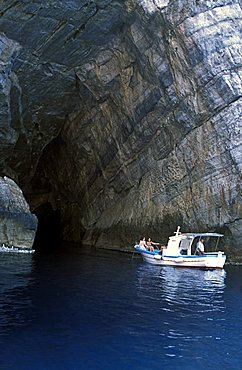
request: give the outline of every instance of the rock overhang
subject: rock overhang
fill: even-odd
[[[239,4],[222,1],[216,8],[211,1],[205,5],[188,7],[188,2],[161,1],[156,9],[147,10],[151,2],[135,1],[115,2],[111,1],[79,2],[40,1],[24,3],[12,2],[12,7],[2,6],[0,23],[8,39],[21,47],[11,60],[9,82],[12,93],[10,126],[16,135],[2,164],[2,173],[10,175],[18,181],[34,207],[48,202],[61,213],[63,238],[74,240],[82,239],[95,244],[122,244],[134,239],[138,232],[145,229],[158,236],[165,233],[167,219],[182,223],[187,227],[207,229],[233,224],[241,219],[240,168],[241,75],[238,39],[239,32]],[[125,230],[129,230],[129,237],[123,236]],[[13,19],[17,27],[12,27]]]

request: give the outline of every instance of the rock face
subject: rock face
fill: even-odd
[[[0,241],[1,245],[17,247],[22,249],[31,248],[33,244],[37,227],[37,219],[35,215],[31,214],[30,210],[21,190],[14,181],[6,177],[0,179]]]
[[[213,230],[225,232],[229,246],[239,248],[242,227],[241,190],[242,150],[242,110],[241,1],[135,0],[117,1],[107,0],[85,1],[64,1],[47,0],[22,2],[9,1],[0,6],[1,49],[2,83],[0,102],[2,142],[1,173],[15,179],[23,190],[34,213],[47,203],[60,214],[62,239],[110,247],[121,247],[131,244],[143,234],[164,240],[180,224],[183,231],[206,231]]]

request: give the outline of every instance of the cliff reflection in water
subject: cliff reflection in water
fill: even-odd
[[[31,254],[1,253],[0,264],[1,275],[0,294],[0,336],[11,329],[25,325],[26,319],[26,309],[31,306],[31,300],[26,292],[32,280],[32,264],[33,262]]]

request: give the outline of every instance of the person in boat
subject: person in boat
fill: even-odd
[[[160,244],[156,242],[154,242],[150,239],[152,238],[148,238],[147,243],[148,250],[151,250],[149,251],[154,252],[154,246],[158,246]]]
[[[145,237],[144,237],[140,239],[139,245],[140,249],[145,250],[149,249],[148,248],[147,244],[146,243]]]
[[[204,244],[204,240],[203,238],[199,240],[196,246],[196,254],[201,255],[203,255],[205,252]]]

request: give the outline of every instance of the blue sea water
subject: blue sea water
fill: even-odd
[[[117,370],[196,369],[242,369],[242,266],[226,266],[224,270],[207,271],[192,269],[181,269],[148,265],[140,259],[132,259],[131,255],[109,251],[86,249],[81,250],[71,249],[43,255],[39,254],[29,254],[0,253],[0,370],[35,370],[86,370],[113,369]]]

